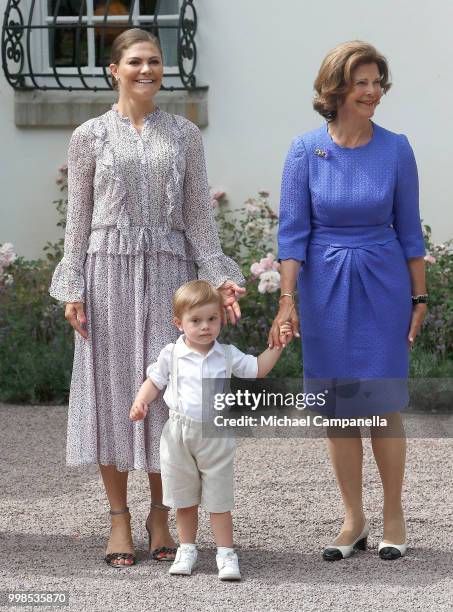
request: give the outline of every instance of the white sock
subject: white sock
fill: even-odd
[[[234,548],[224,547],[217,547],[217,554],[220,556],[225,556],[229,553],[234,553]]]
[[[181,549],[196,550],[196,544],[192,543],[180,543],[180,545],[179,545]]]

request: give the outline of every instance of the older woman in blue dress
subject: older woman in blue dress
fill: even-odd
[[[417,169],[413,153],[406,137],[391,132],[370,121],[381,97],[390,87],[387,61],[370,45],[356,40],[338,45],[324,59],[315,83],[314,107],[327,121],[322,127],[294,139],[286,160],[282,183],[279,237],[279,256],[281,260],[281,288],[280,307],[269,336],[269,344],[279,346],[278,329],[282,321],[292,320],[294,334],[298,336],[298,322],[293,293],[298,282],[305,384],[324,388],[329,381],[335,397],[330,403],[330,415],[338,417],[380,415],[386,419],[388,427],[371,427],[372,448],[382,482],[384,494],[383,512],[384,530],[378,553],[382,559],[395,559],[406,553],[405,523],[401,499],[406,453],[406,442],[400,412],[408,403],[407,384],[409,353],[426,313],[426,292],[424,266],[424,244],[419,214]],[[327,429],[328,448],[345,508],[345,518],[339,533],[323,552],[324,560],[337,560],[349,557],[355,548],[365,548],[369,529],[362,505],[362,466],[363,450],[360,430],[351,426],[346,430],[333,427]]]

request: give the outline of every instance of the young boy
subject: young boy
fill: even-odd
[[[137,421],[146,417],[149,405],[165,387],[164,399],[170,408],[169,418],[162,432],[160,452],[164,504],[176,508],[176,520],[180,544],[169,574],[190,575],[197,559],[196,538],[198,518],[198,507],[200,503],[210,512],[210,521],[217,547],[216,558],[220,580],[237,580],[241,578],[237,556],[233,548],[233,530],[231,512],[233,505],[233,469],[235,445],[234,437],[202,438],[202,378],[227,378],[232,374],[244,378],[264,378],[275,365],[281,354],[279,348],[267,349],[257,357],[245,354],[232,345],[221,345],[217,341],[222,322],[222,299],[218,291],[205,281],[197,280],[186,283],[175,292],[173,299],[174,322],[182,334],[175,344],[169,344],[162,349],[157,361],[148,367],[146,380],[141,387],[130,410],[130,418]],[[290,324],[281,326],[282,339],[290,330]]]

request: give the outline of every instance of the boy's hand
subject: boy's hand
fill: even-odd
[[[149,408],[148,404],[141,400],[135,400],[130,410],[129,415],[130,420],[135,421],[144,419],[147,415]]]
[[[281,343],[284,347],[293,339],[292,325],[290,322],[285,322],[279,326],[279,338]]]

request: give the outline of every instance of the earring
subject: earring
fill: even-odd
[[[115,77],[117,81],[120,81],[120,77],[118,76]]]

